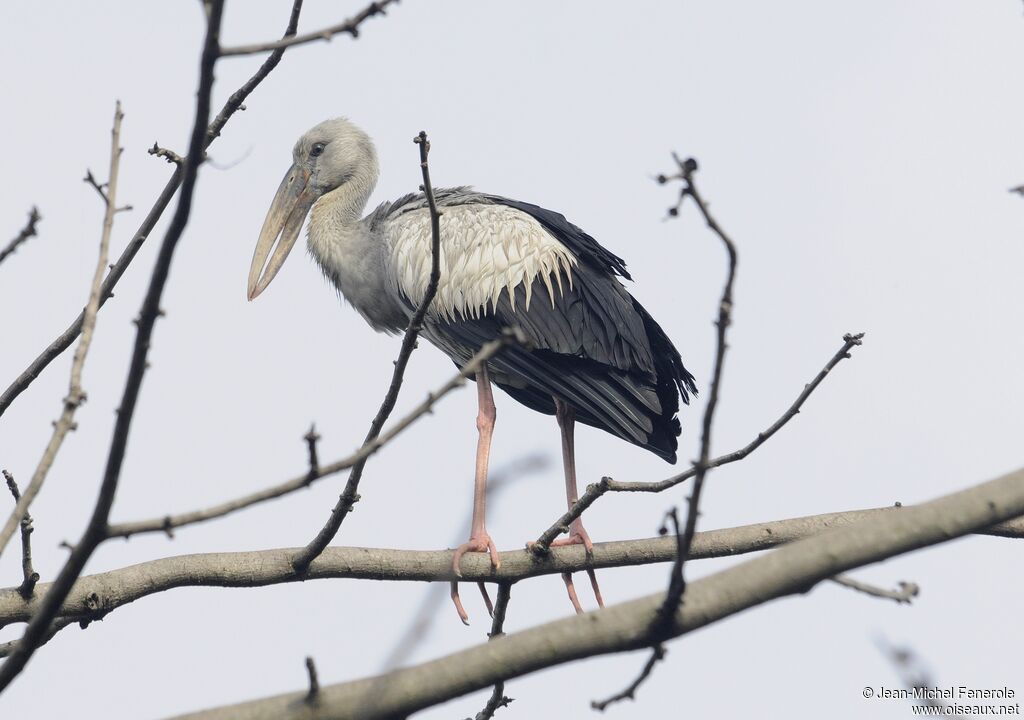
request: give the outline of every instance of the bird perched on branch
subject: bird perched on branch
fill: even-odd
[[[673,464],[676,459],[679,402],[697,390],[676,349],[657,322],[625,289],[619,279],[631,279],[624,262],[559,213],[528,203],[457,187],[434,192],[440,215],[440,282],[424,321],[423,335],[461,367],[487,342],[500,336],[505,327],[518,326],[528,342],[508,347],[475,372],[479,406],[477,452],[471,537],[455,551],[453,565],[456,576],[464,552],[487,552],[495,569],[500,561],[485,525],[485,493],[490,445],[496,416],[492,383],[529,408],[556,417],[561,435],[568,506],[577,500],[573,428],[578,420],[648,450]],[[347,119],[325,120],[304,134],[293,147],[293,160],[268,211],[253,258],[247,287],[250,301],[263,292],[280,270],[311,209],[307,247],[327,277],[376,331],[396,334],[404,330],[425,294],[431,269],[431,220],[426,197],[422,192],[381,204],[365,218],[361,216],[378,179],[378,159],[371,139]],[[568,537],[552,544],[582,544],[589,554],[593,546],[580,518],[572,522]],[[575,610],[582,612],[570,575],[563,576]],[[461,618],[467,620],[455,585],[452,595]],[[589,572],[597,602],[603,604],[595,574]]]

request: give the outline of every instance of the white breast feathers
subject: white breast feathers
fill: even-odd
[[[531,301],[531,284],[538,278],[545,284],[553,307],[556,295],[563,292],[563,272],[571,290],[572,286],[571,268],[578,263],[573,254],[528,213],[500,204],[467,204],[441,207],[440,283],[430,313],[444,321],[479,317],[493,311],[502,290],[506,288],[515,311],[515,287],[525,285],[525,311]],[[388,221],[386,233],[390,251],[391,280],[397,289],[414,303],[420,302],[426,290],[431,266],[431,232],[429,211],[420,209],[402,213]]]

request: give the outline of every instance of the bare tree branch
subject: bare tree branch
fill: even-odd
[[[516,342],[518,337],[513,331],[508,331],[500,339],[489,342],[457,373],[385,432],[367,442],[350,456],[324,466],[317,465],[301,475],[269,488],[208,508],[180,514],[112,525],[108,528],[107,537],[129,537],[137,534],[157,532],[170,533],[173,529],[221,517],[266,501],[277,498],[307,487],[314,482],[365,462],[371,456],[387,444],[422,416],[430,413],[436,402],[466,382],[484,363],[511,342]]]
[[[183,160],[180,155],[166,148],[161,147],[156,141],[154,144],[147,152],[148,154],[165,159],[169,163],[179,167],[183,164]]]
[[[650,676],[655,666],[666,655],[662,642],[670,636],[673,619],[684,600],[687,584],[684,571],[695,533],[704,482],[710,467],[711,438],[715,413],[720,393],[727,343],[727,331],[731,321],[733,302],[733,290],[738,260],[736,247],[711,215],[693,180],[698,165],[695,159],[689,158],[683,161],[673,152],[673,157],[678,167],[678,173],[669,179],[679,179],[684,183],[673,215],[678,215],[678,207],[687,196],[692,197],[707,225],[721,240],[727,250],[728,262],[727,278],[720,299],[716,327],[716,346],[709,397],[703,416],[699,457],[695,467],[694,481],[688,501],[688,509],[684,525],[680,527],[675,507],[669,511],[661,534],[667,533],[667,521],[671,520],[678,547],[663,604],[654,615],[650,626],[651,654],[642,671],[626,689],[596,706],[602,711],[610,704],[627,698],[633,699],[637,690]],[[664,183],[668,179],[659,175],[659,182]]]
[[[398,0],[380,0],[371,3],[356,15],[341,23],[313,32],[303,34],[273,42],[261,43],[223,48],[222,53],[223,57],[255,54],[275,50],[282,50],[286,48],[322,40],[330,41],[337,34],[348,34],[354,39],[358,38],[360,25],[368,19],[378,15],[384,15],[388,5],[395,4]]]
[[[312,657],[306,657],[305,664],[309,681],[309,686],[304,702],[311,705],[316,703],[317,698],[319,691],[319,682],[315,663]]]
[[[605,477],[598,483],[590,484],[574,505],[530,545],[531,550],[542,556],[554,539],[568,530],[569,524],[580,515],[601,496],[608,492],[661,492],[693,477],[696,473],[696,464],[685,471],[668,479],[655,482],[622,482]],[[708,467],[713,468],[739,461],[751,454],[799,413],[805,401],[839,362],[850,357],[853,348],[862,344],[863,333],[843,335],[843,346],[837,351],[810,383],[806,385],[795,401],[778,420],[744,447],[709,461]]]
[[[142,382],[147,368],[151,337],[157,319],[162,313],[160,302],[169,273],[172,258],[189,218],[199,165],[202,157],[210,111],[214,66],[218,56],[220,27],[224,0],[209,0],[207,30],[201,57],[195,117],[190,140],[188,157],[182,169],[182,184],[177,207],[166,232],[137,322],[137,332],[128,375],[112,438],[106,467],[97,500],[86,529],[54,582],[50,586],[18,644],[0,668],[0,691],[6,688],[21,671],[44,638],[65,599],[96,547],[105,539],[109,514],[116,492],[130,428]],[[107,210],[115,206],[112,198]]]
[[[999,478],[923,504],[883,514],[791,544],[690,583],[684,603],[677,612],[670,633],[679,636],[714,623],[749,608],[790,595],[806,593],[819,582],[849,570],[952,539],[1024,514],[1024,468]],[[648,644],[651,618],[664,601],[663,592],[542,625],[432,661],[387,674],[387,697],[373,697],[373,712],[365,711],[381,678],[371,678],[321,687],[318,710],[325,717],[359,716],[363,720],[402,716],[508,679],[582,658],[643,648]],[[295,703],[304,693],[286,694],[181,716],[190,720],[218,720],[243,717],[249,720],[285,720],[308,717]]]
[[[103,284],[100,303],[101,307],[113,294],[113,290],[158,222],[182,183],[183,169],[179,164],[167,182],[140,226],[119,258],[112,266]],[[42,372],[50,363],[70,346],[82,331],[84,320],[84,309],[67,329],[50,344],[11,384],[0,396],[0,417],[9,406]],[[262,64],[255,74],[232,95],[207,130],[204,152],[219,135],[228,121],[243,105],[244,101],[278,64],[284,52],[283,48],[273,52]],[[285,37],[294,35],[303,0],[294,0]]]
[[[17,592],[27,599],[32,597],[35,586],[40,577],[33,567],[31,545],[31,534],[34,529],[31,514],[26,511],[20,521],[21,531],[22,559],[23,581]],[[4,469],[2,473],[6,481],[8,488],[17,504],[21,497],[20,490],[13,476],[8,470]]]
[[[679,550],[663,606],[656,615],[651,628],[652,637],[655,641],[650,668],[665,655],[659,646],[684,598],[686,586],[684,567],[695,533],[704,481],[709,470],[712,429],[720,393],[727,343],[727,332],[731,321],[733,302],[733,290],[738,260],[736,248],[733,242],[710,214],[692,176],[698,169],[697,161],[690,157],[684,161],[672,153],[679,169],[677,176],[683,183],[679,201],[688,196],[693,199],[708,227],[720,238],[726,249],[728,260],[727,277],[720,300],[716,328],[716,351],[708,401],[703,416],[699,458],[696,464],[693,487],[689,499],[687,516],[681,532],[674,510],[671,514],[679,541]],[[630,692],[630,696],[642,680],[640,678]],[[651,670],[647,669],[645,675],[649,675]]]
[[[890,590],[869,584],[845,575],[839,575],[830,579],[835,583],[872,596],[895,601],[899,604],[910,604],[913,598],[919,594],[920,588],[916,583],[903,581],[898,582],[898,590]]]
[[[247,98],[264,79],[276,68],[283,56],[286,46],[274,49],[252,77],[230,96],[222,109],[210,124],[207,132],[204,150],[209,148],[210,144],[220,135],[225,125],[236,111],[245,109],[244,103]],[[282,37],[282,41],[295,35],[304,0],[293,0],[288,22]],[[222,57],[225,51],[222,47],[221,51]]]
[[[60,631],[69,626],[78,623],[78,620],[70,619],[57,619],[51,626],[44,635],[40,645],[46,644]],[[17,646],[18,640],[13,640],[4,643],[0,643],[0,658],[5,658],[9,656]]]
[[[487,640],[492,641],[505,635],[503,628],[511,593],[511,583],[504,582],[499,584],[492,616],[492,626]],[[514,699],[504,695],[504,680],[496,683],[488,700],[483,709],[474,716],[474,720],[491,720],[498,709],[508,706]]]
[[[319,579],[369,579],[381,581],[447,582],[454,579],[451,550],[423,551],[331,546],[318,557],[303,577],[296,576],[290,562],[295,548],[243,552],[209,553],[162,558],[79,578],[59,610],[58,616],[90,620],[144,597],[182,587],[256,587]],[[635,566],[674,561],[678,545],[675,537],[663,536],[645,539],[595,543],[593,557],[589,559],[581,546],[556,547],[541,561],[525,550],[502,551],[500,569],[493,571],[487,558],[467,555],[462,571],[464,581],[515,582],[538,576],[582,571],[589,566],[596,569]],[[906,506],[822,514],[695,533],[689,560],[729,557],[771,549],[803,539],[906,512]],[[51,584],[41,583],[34,598],[27,602],[14,586],[0,590],[0,625],[31,619]],[[977,534],[1024,540],[1024,517],[978,529]]]
[[[102,285],[108,262],[109,246],[116,206],[116,196],[121,150],[120,143],[120,132],[123,115],[119,100],[116,104],[111,133],[111,147],[109,161],[109,174],[105,192],[100,190],[105,206],[98,257],[83,317],[81,338],[75,351],[71,369],[68,393],[63,400],[63,409],[53,428],[50,439],[28,485],[17,501],[16,505],[0,532],[0,554],[2,554],[29,507],[39,492],[67,434],[76,428],[74,417],[78,408],[87,398],[82,386],[82,371],[91,343],[102,296]]]
[[[429,173],[428,156],[430,144],[425,132],[421,131],[414,141],[418,146],[423,184],[421,188],[426,197],[430,215],[432,236],[430,277],[423,296],[406,330],[388,390],[364,440],[364,445],[375,441],[393,409],[399,394],[408,362],[417,345],[417,339],[422,329],[424,320],[438,288],[440,277],[440,214],[437,209]],[[293,564],[297,573],[302,574],[332,540],[359,497],[357,490],[368,455],[353,466],[345,487],[326,524],[309,544],[296,555]]]
[[[26,224],[12,240],[2,249],[0,249],[0,264],[16,251],[18,247],[32,237],[37,235],[37,225],[41,218],[37,208],[33,206],[30,211]]]
[[[642,670],[630,684],[627,688],[603,700],[591,702],[591,708],[603,712],[611,705],[624,700],[635,700],[635,696],[638,689],[650,676],[656,664],[662,660],[667,652],[663,644],[658,643],[654,646]]]

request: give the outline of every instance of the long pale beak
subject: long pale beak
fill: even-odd
[[[248,297],[251,301],[263,292],[277,274],[297,239],[306,216],[318,196],[317,192],[309,186],[310,173],[308,169],[293,165],[288,171],[281,183],[265,219],[253,257],[248,280]]]

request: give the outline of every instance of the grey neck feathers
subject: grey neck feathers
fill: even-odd
[[[378,174],[376,158],[372,157],[370,162],[363,163],[351,178],[340,186],[321,197],[312,209],[308,232],[308,245],[310,252],[328,278],[356,310],[377,330],[394,333],[404,328],[406,321],[404,310],[387,293],[382,241],[360,218],[376,183]]]
[[[359,221],[378,180],[379,173],[376,155],[371,152],[357,168],[349,179],[338,187],[322,196],[312,209],[313,220],[330,216],[329,223],[333,225],[350,225]]]

